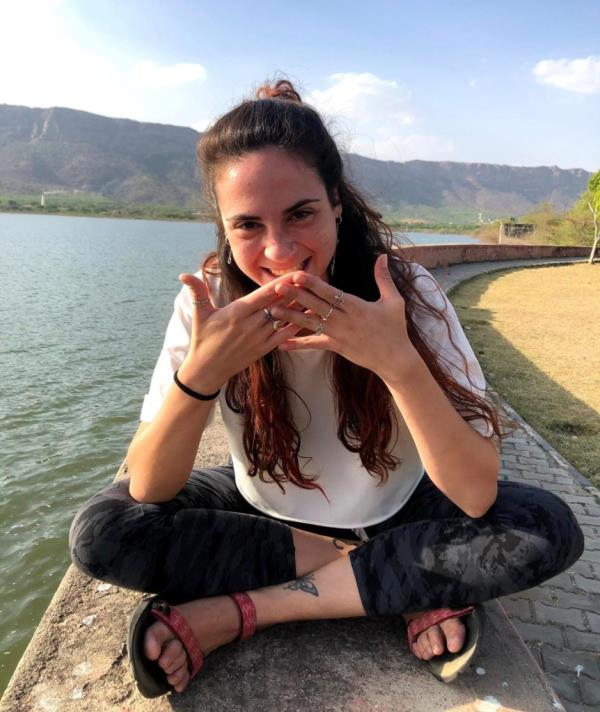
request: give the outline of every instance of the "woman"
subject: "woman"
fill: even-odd
[[[429,273],[392,250],[392,232],[345,178],[340,153],[317,113],[304,103],[288,81],[278,81],[221,117],[200,139],[198,153],[207,195],[215,207],[218,247],[197,275],[185,274],[141,416],[142,424],[127,454],[129,479],[110,486],[86,504],[73,521],[70,538],[73,561],[87,574],[127,587],[160,595],[145,599],[132,615],[128,645],[135,679],[147,697],[185,689],[208,652],[275,623],[295,620],[403,614],[408,623],[411,652],[429,662],[440,679],[451,680],[469,663],[477,642],[481,611],[474,604],[538,584],[570,566],[582,553],[582,534],[569,508],[551,493],[498,479],[501,432],[496,411],[485,398],[485,379],[452,307]],[[232,460],[227,466],[193,470],[195,454],[218,397],[227,433]]]

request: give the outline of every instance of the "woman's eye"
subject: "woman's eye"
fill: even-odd
[[[312,211],[308,210],[298,210],[292,214],[292,220],[297,221],[302,220],[312,215]],[[236,226],[236,229],[241,230],[245,232],[251,231],[257,227],[258,223],[251,221],[247,221]]]
[[[311,211],[305,210],[298,210],[300,211],[296,211],[293,215],[297,218],[302,219],[312,214]]]

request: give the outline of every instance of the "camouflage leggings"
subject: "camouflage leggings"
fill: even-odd
[[[484,601],[538,585],[574,564],[583,551],[583,535],[569,507],[553,493],[518,483],[500,481],[497,501],[483,518],[470,518],[442,494],[425,474],[406,506],[385,522],[365,528],[369,539],[349,555],[366,615],[388,615]],[[194,470],[187,484],[173,500],[159,504],[140,504],[129,496],[128,479],[110,485],[83,505],[72,523],[69,540],[73,562],[86,574],[127,588],[157,593],[174,604],[201,597],[254,589],[295,579],[295,553],[290,526],[251,507],[237,491],[231,466]],[[293,523],[296,527],[340,538],[356,538],[352,532]]]

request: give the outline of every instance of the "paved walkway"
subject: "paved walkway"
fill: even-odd
[[[504,401],[500,398],[507,413],[519,427],[514,434],[504,441],[501,454],[501,478],[537,485],[554,492],[568,502],[577,517],[586,537],[586,547],[581,559],[565,572],[533,589],[500,600],[513,623],[545,672],[568,712],[598,712],[600,708],[600,491],[572,466],[538,434]],[[480,273],[508,267],[536,266],[547,263],[585,262],[581,259],[571,260],[558,259],[464,264],[430,270],[446,291],[465,279]]]

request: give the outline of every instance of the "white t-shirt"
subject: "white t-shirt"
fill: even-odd
[[[318,489],[308,490],[284,482],[285,493],[273,482],[262,482],[259,477],[248,477],[249,463],[243,447],[243,418],[228,407],[225,398],[226,386],[221,389],[219,400],[234,467],[237,488],[246,500],[259,510],[281,519],[346,529],[360,529],[383,521],[391,516],[405,504],[421,479],[424,469],[412,437],[398,409],[394,404],[397,428],[390,441],[396,444],[390,453],[401,462],[389,475],[387,482],[383,485],[363,467],[358,454],[348,451],[337,437],[337,421],[334,396],[328,377],[330,351],[312,349],[279,353],[287,381],[308,407],[310,417],[302,401],[290,393],[292,415],[301,437],[299,460],[305,474],[316,475],[326,497]],[[452,345],[444,322],[433,317],[420,305],[413,314],[431,347],[446,360],[441,364],[459,383],[484,397],[486,385],[482,371],[451,304],[435,280],[425,268],[413,263],[417,276],[414,284],[424,301],[445,312],[454,341],[464,356],[474,388],[466,377],[462,356]],[[191,292],[184,286],[175,300],[175,309],[167,328],[165,341],[152,377],[149,393],[145,397],[141,414],[141,421],[150,422],[159,410],[173,381],[173,373],[180,365],[188,352],[192,318]],[[211,301],[217,307],[225,305],[219,277],[209,277]],[[468,423],[487,438],[493,434],[491,426],[481,418]]]

